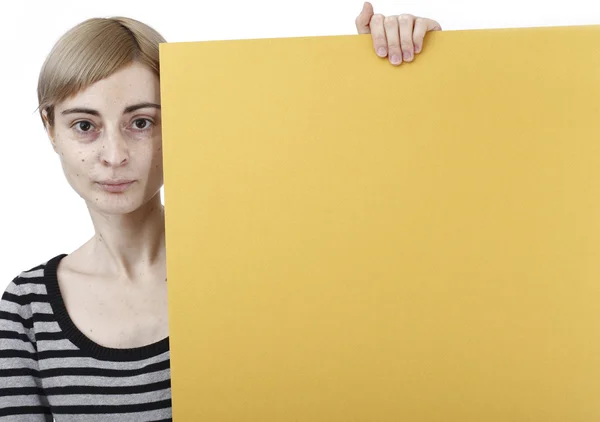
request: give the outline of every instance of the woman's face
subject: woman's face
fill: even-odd
[[[163,184],[163,175],[159,79],[150,69],[139,63],[133,64],[90,86],[76,95],[55,106],[55,125],[49,132],[55,150],[59,155],[66,178],[75,191],[95,210],[108,214],[126,214],[136,210],[158,194]]]

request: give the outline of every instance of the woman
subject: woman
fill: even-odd
[[[164,217],[159,191],[163,183],[161,145],[158,44],[165,40],[153,29],[131,18],[89,19],[67,32],[51,51],[40,73],[38,91],[40,115],[54,149],[59,156],[67,181],[86,203],[96,232],[91,239],[72,253],[59,255],[21,274],[10,283],[0,302],[0,421],[147,421],[170,420],[171,412]],[[396,66],[420,53],[426,32],[441,29],[437,22],[408,15],[386,17],[374,14],[371,4],[366,3],[356,21],[358,33],[372,34],[374,51]]]

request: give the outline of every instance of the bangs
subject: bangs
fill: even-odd
[[[38,83],[38,99],[40,113],[45,110],[48,116],[48,121],[52,125],[54,121],[54,105],[65,100],[98,81],[106,78],[136,60],[147,65],[159,75],[158,60],[158,47],[162,37],[152,30],[153,35],[159,35],[155,42],[140,41],[134,32],[117,19],[94,18],[86,21],[76,26],[66,33],[57,43],[52,50],[42,68]]]

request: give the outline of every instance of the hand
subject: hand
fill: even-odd
[[[387,56],[392,65],[400,65],[403,61],[411,62],[416,54],[421,53],[424,38],[427,32],[442,30],[440,24],[433,20],[406,14],[390,16],[384,16],[380,14],[374,14],[373,6],[369,2],[365,2],[362,10],[355,22],[359,34],[372,34],[373,45],[377,55],[382,58]]]

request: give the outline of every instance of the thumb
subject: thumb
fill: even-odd
[[[371,3],[368,1],[364,3],[362,11],[356,19],[355,24],[356,22],[356,28],[359,34],[370,34],[370,22],[372,17],[374,13],[373,7]]]

